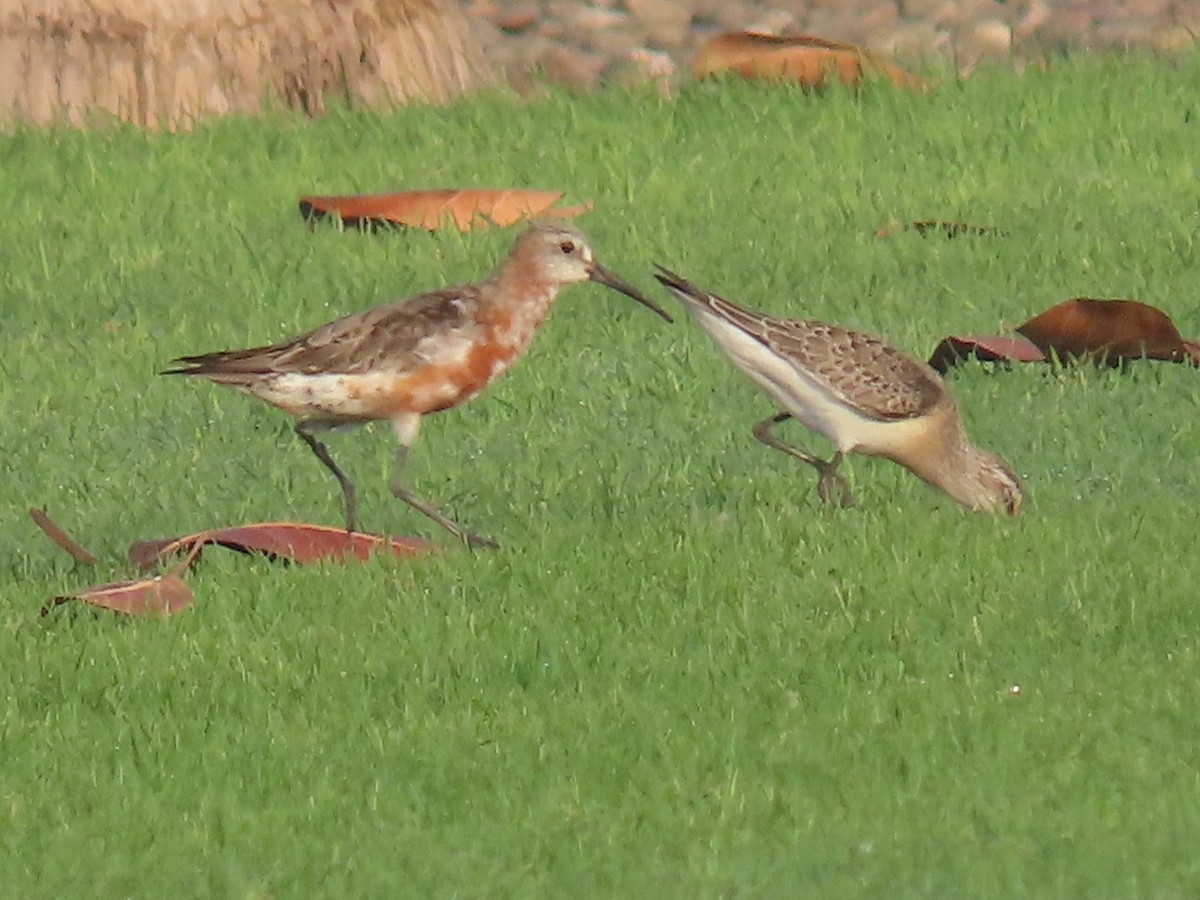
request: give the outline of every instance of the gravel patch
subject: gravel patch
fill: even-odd
[[[518,90],[533,86],[535,73],[572,89],[591,90],[605,83],[632,83],[653,80],[668,88],[684,73],[700,45],[716,34],[732,30],[751,30],[780,35],[804,32],[882,52],[902,64],[945,58],[962,75],[984,62],[1001,62],[1020,67],[1068,50],[1172,52],[1192,47],[1200,36],[1200,0],[1014,0],[774,0],[539,0],[467,0],[463,6],[488,55]]]

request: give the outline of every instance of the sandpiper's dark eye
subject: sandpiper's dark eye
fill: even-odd
[[[561,251],[565,254],[570,254],[576,251],[576,245],[570,240],[561,242],[559,246]]]

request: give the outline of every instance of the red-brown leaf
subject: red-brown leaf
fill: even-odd
[[[564,195],[561,191],[521,190],[446,189],[358,195],[302,197],[299,202],[300,213],[307,220],[337,215],[348,227],[377,227],[381,225],[401,225],[433,231],[451,225],[463,232],[490,224],[507,227],[537,216],[567,218],[577,216],[591,208],[591,202],[567,207],[552,206]]]
[[[1184,339],[1182,343],[1184,351],[1188,355],[1190,363],[1195,366],[1200,367],[1200,343],[1194,340]]]
[[[49,539],[58,546],[63,549],[79,562],[90,565],[95,565],[97,561],[94,555],[71,538],[67,532],[55,523],[43,509],[37,508],[30,508],[28,512],[32,519]]]
[[[944,374],[948,369],[969,358],[973,358],[986,362],[1040,362],[1046,359],[1044,353],[1029,340],[999,336],[948,336],[939,343],[929,358],[929,365],[939,372]]]
[[[1086,357],[1115,366],[1125,360],[1143,358],[1196,363],[1196,352],[1188,346],[1167,314],[1156,308],[1137,301],[1077,298],[1058,304],[1015,329],[1034,343],[1048,356],[1052,354],[1065,360]]]
[[[192,603],[194,595],[178,574],[169,573],[148,579],[113,583],[96,586],[72,594],[55,597],[41,612],[45,615],[56,606],[75,600],[123,614],[137,616],[156,615],[166,617],[180,612]]]
[[[692,64],[694,77],[702,78],[718,73],[732,71],[746,78],[795,81],[808,89],[825,87],[831,76],[847,85],[857,85],[867,73],[881,74],[897,86],[923,90],[928,86],[921,80],[885,60],[878,55],[855,46],[805,34],[777,36],[745,31],[720,34],[709,40],[699,51]]]
[[[359,532],[348,533],[344,529],[299,523],[277,522],[254,524],[207,531],[177,538],[134,542],[129,549],[129,560],[143,570],[155,567],[167,558],[204,545],[214,544],[244,553],[261,553],[271,558],[306,564],[325,560],[344,561],[356,560],[364,561],[377,552],[390,552],[397,558],[432,555],[437,547],[424,539],[409,537],[389,537]]]

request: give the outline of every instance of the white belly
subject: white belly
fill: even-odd
[[[907,443],[922,426],[920,419],[878,420],[864,417],[839,402],[824,385],[800,366],[774,353],[742,330],[719,317],[702,311],[696,311],[699,322],[739,369],[769,394],[780,406],[808,428],[826,437],[842,452],[857,452],[875,455],[890,455],[891,448]]]

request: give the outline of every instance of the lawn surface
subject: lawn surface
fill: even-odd
[[[1138,363],[1127,372],[964,366],[949,378],[973,438],[1012,461],[1030,494],[1018,519],[971,515],[889,462],[851,458],[856,508],[822,509],[810,471],[754,442],[748,428],[774,409],[687,320],[668,326],[626,299],[595,286],[568,288],[524,361],[474,403],[426,421],[408,469],[413,485],[464,523],[501,540],[501,552],[468,554],[387,493],[393,437],[385,425],[330,439],[334,454],[358,482],[364,527],[434,537],[448,552],[430,561],[302,568],[212,551],[189,579],[198,601],[173,620],[127,620],[68,607],[38,618],[46,597],[133,573],[120,561],[129,542],[253,520],[341,521],[337,488],[277,411],[219,387],[155,375],[176,355],[269,342],[392,297],[480,277],[509,247],[510,232],[357,234],[301,225],[298,195],[448,186],[564,188],[596,209],[581,219],[603,262],[677,310],[649,275],[655,261],[750,306],[867,328],[924,357],[945,334],[997,333],[1070,296],[1134,297],[1167,309],[1186,336],[1200,333],[1200,57],[1169,61],[1076,59],[1019,76],[987,71],[924,96],[880,89],[823,96],[738,84],[687,86],[676,100],[616,91],[531,104],[488,96],[451,108],[217,122],[187,134],[33,132],[0,136],[0,473],[0,884],[11,897],[780,896],[1179,897],[1200,894],[1200,683],[1197,534],[1200,374],[1183,366]],[[873,237],[876,227],[917,219],[959,220],[1005,228],[1008,238]],[[49,545],[25,515],[41,505],[104,560],[90,570]],[[824,454],[829,446],[793,425],[781,433]]]

